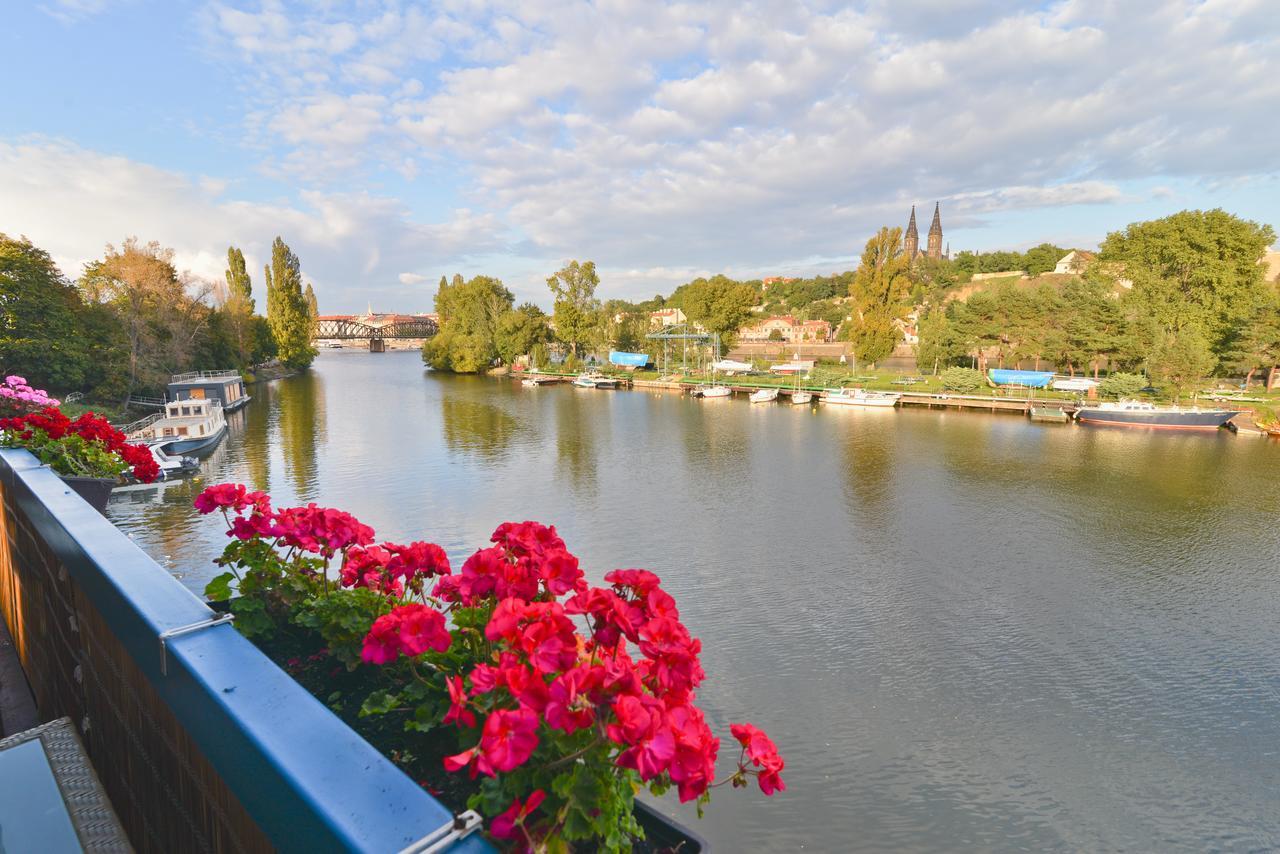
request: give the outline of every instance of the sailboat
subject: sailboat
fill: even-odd
[[[791,396],[791,403],[794,405],[807,405],[811,404],[813,397],[812,393],[800,389],[800,378],[802,373],[807,376],[812,369],[812,363],[809,363],[809,371],[803,371],[797,370],[793,372],[795,376],[795,386]],[[791,364],[796,365],[801,364],[799,360],[799,346],[797,348]]]
[[[748,398],[752,404],[759,403],[767,403],[776,401],[778,394],[778,388],[761,388],[751,394]]]
[[[731,396],[731,389],[726,386],[718,384],[716,380],[716,366],[713,362],[712,369],[712,385],[708,387],[704,387],[697,396],[704,398],[722,398]]]

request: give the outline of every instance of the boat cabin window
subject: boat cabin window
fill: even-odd
[[[183,436],[188,435],[188,427],[177,427],[178,435]]]

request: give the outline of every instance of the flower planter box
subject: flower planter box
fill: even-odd
[[[653,854],[663,854],[667,852],[679,852],[683,854],[705,854],[711,850],[710,844],[703,838],[688,828],[663,814],[643,801],[638,800],[634,803],[636,820],[644,830],[646,839],[636,848],[636,852],[649,852]],[[230,613],[233,600],[240,598],[234,596],[232,600],[213,600],[206,602],[212,610],[219,613]],[[465,810],[465,804],[445,804],[456,811]],[[264,654],[275,660],[270,651],[263,649]],[[323,701],[324,697],[317,694],[317,698]]]
[[[117,480],[112,478],[77,477],[60,475],[61,480],[95,509],[105,515],[105,510],[112,490],[117,484]]]

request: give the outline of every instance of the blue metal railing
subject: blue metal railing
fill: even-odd
[[[211,619],[215,613],[24,450],[0,450],[0,481],[6,502],[17,509],[34,535],[61,565],[139,671],[264,835],[280,850],[397,852],[453,820],[448,811],[268,659],[228,623],[168,638],[162,651],[160,636],[167,631]],[[449,850],[464,852],[492,851],[485,841],[473,834]],[[115,769],[98,767],[105,782]]]

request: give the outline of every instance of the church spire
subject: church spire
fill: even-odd
[[[940,208],[939,203],[935,202],[935,211],[928,235],[927,252],[928,257],[935,259],[941,258],[942,252],[943,235],[940,220]]]
[[[919,239],[914,205],[912,205],[909,222],[904,237],[904,252],[909,260],[914,260],[919,252]]]

